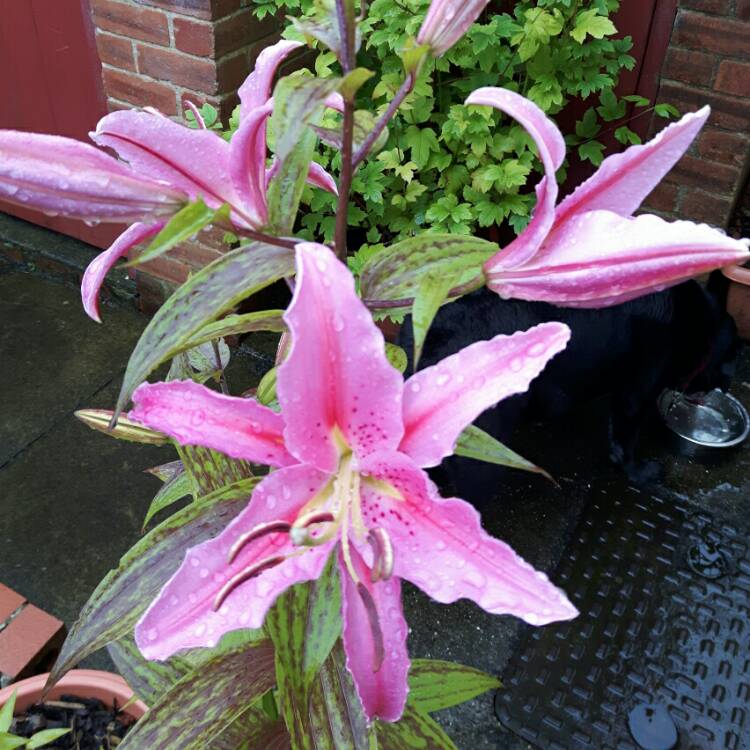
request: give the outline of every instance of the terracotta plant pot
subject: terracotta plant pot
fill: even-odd
[[[45,698],[56,701],[63,695],[73,695],[83,698],[94,698],[100,700],[107,706],[123,706],[133,699],[133,692],[124,680],[118,675],[107,672],[94,670],[72,670],[51,689]],[[16,712],[22,712],[34,704],[41,701],[48,674],[41,674],[15,683],[0,691],[0,707],[10,698],[14,691],[17,691]],[[141,718],[148,709],[142,701],[133,701],[123,712],[135,720]]]
[[[735,265],[722,269],[723,274],[729,281],[729,287],[727,295],[727,311],[734,319],[740,336],[743,340],[750,341],[750,268],[739,265]]]

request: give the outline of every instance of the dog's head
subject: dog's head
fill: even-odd
[[[718,388],[725,391],[729,389],[735,375],[739,356],[742,350],[742,342],[738,335],[734,320],[726,311],[725,303],[726,299],[721,282],[713,275],[708,285],[704,288],[696,282],[689,282],[680,286],[676,312],[680,317],[680,326],[684,333],[683,343],[684,359],[679,377],[683,381],[677,384],[681,389],[691,393],[708,391]]]

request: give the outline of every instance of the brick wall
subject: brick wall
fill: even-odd
[[[711,118],[692,148],[647,201],[646,207],[670,218],[683,218],[728,227],[750,168],[750,0],[680,0],[676,21],[662,71],[659,100],[673,103],[683,112],[693,111],[708,103],[712,108]]]
[[[225,122],[238,102],[236,91],[250,71],[258,52],[277,39],[280,28],[279,21],[272,17],[259,22],[252,13],[253,0],[90,0],[105,91],[110,111],[127,108],[151,106],[172,117],[182,117],[187,99],[198,105],[208,102],[217,108]],[[184,281],[191,272],[216,258],[226,247],[221,241],[222,232],[210,231],[191,242],[143,267],[136,275],[143,308],[152,309],[162,301],[171,287]]]

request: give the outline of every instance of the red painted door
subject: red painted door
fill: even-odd
[[[0,127],[55,134],[86,140],[98,121],[107,111],[101,81],[101,67],[96,50],[88,0],[0,0]],[[110,226],[88,227],[82,222],[50,217],[34,212],[0,203],[0,209],[36,223],[104,247],[119,232],[119,228]]]

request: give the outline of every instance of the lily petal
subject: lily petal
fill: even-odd
[[[433,0],[423,23],[418,33],[417,43],[429,45],[434,56],[439,57],[456,44],[476,20],[487,5],[490,0]]]
[[[184,445],[199,445],[219,451],[233,457],[271,466],[279,467],[297,463],[284,446],[283,437],[284,421],[280,415],[251,399],[223,395],[193,381],[173,381],[141,384],[132,396],[134,407],[128,417],[168,435]]]
[[[421,467],[435,466],[454,451],[456,441],[465,427],[473,422],[483,411],[509,396],[527,391],[530,383],[542,370],[550,359],[565,348],[570,338],[570,329],[562,323],[549,322],[510,336],[500,334],[491,340],[474,343],[433,366],[417,372],[405,384],[403,407],[405,431],[399,450],[408,455]]]
[[[595,174],[583,183],[559,205],[556,214],[557,225],[580,213],[596,210],[607,210],[629,217],[685,153],[709,117],[711,107],[705,106],[699,111],[685,115],[681,120],[667,127],[648,143],[632,146],[623,152],[612,155],[604,160]]]
[[[335,195],[338,195],[338,190],[336,182],[332,176],[321,166],[317,162],[311,162],[307,178],[307,182],[312,185],[323,189]]]
[[[254,109],[242,121],[230,144],[230,175],[236,192],[240,197],[248,214],[253,217],[256,228],[264,226],[268,221],[266,194],[266,134],[267,120],[273,109],[272,99],[268,104]]]
[[[286,425],[284,433],[287,449],[302,462],[310,463],[322,470],[333,471],[337,464],[340,447],[336,431],[360,457],[377,450],[396,448],[403,434],[401,411],[402,377],[386,360],[383,335],[374,324],[370,314],[356,294],[352,275],[327,247],[312,243],[299,243],[296,248],[297,265],[296,286],[292,301],[284,317],[292,336],[291,352],[278,370],[277,393]]]
[[[466,105],[484,105],[491,106],[507,114],[516,120],[529,132],[536,144],[546,175],[536,188],[537,203],[532,220],[524,231],[512,242],[490,261],[505,268],[525,263],[533,256],[547,236],[555,219],[555,206],[559,192],[555,174],[565,159],[565,143],[562,135],[557,127],[536,104],[522,96],[506,89],[491,87],[476,89],[466,100]]]
[[[225,203],[238,209],[242,204],[235,191],[230,176],[230,145],[213,131],[191,129],[163,117],[156,117],[144,112],[129,110],[114,112],[104,117],[91,137],[99,145],[111,147],[135,169],[153,179],[162,181],[185,192],[194,200],[200,197],[212,208],[218,208]]]
[[[131,169],[93,146],[63,137],[3,130],[0,134],[0,198],[15,205],[84,220],[121,223],[140,220],[147,216],[162,216],[175,213],[188,198],[182,191],[141,176]]]
[[[280,594],[291,585],[319,577],[333,544],[306,550],[300,555],[293,554],[296,550],[285,534],[273,533],[251,542],[240,553],[232,564],[228,564],[228,551],[241,535],[262,524],[277,520],[291,522],[299,510],[327,480],[327,476],[310,467],[295,466],[273,472],[256,487],[249,504],[220,535],[189,550],[181,566],[163,588],[136,627],[136,641],[145,658],[164,661],[179,650],[194,647],[214,646],[224,633],[244,628],[260,628],[269,608]],[[213,608],[217,596],[230,578],[256,562],[289,554],[288,559],[241,584],[229,594],[217,612]]]
[[[535,626],[574,618],[578,613],[561,590],[554,586],[542,572],[537,571],[520,557],[505,543],[489,536],[481,527],[480,516],[472,506],[460,499],[442,499],[433,491],[425,473],[403,454],[378,454],[367,458],[361,470],[389,483],[401,493],[403,500],[384,495],[365,481],[362,496],[366,521],[383,526],[390,536],[394,549],[394,575],[410,581],[438,602],[449,603],[468,597],[489,613],[514,615]]]
[[[291,52],[300,47],[304,46],[301,42],[286,40],[282,40],[266,48],[259,54],[253,71],[247,78],[240,88],[238,92],[241,103],[241,118],[248,116],[253,110],[261,106],[265,105],[270,96],[273,79],[280,64]]]
[[[366,593],[361,593],[349,574],[340,554],[340,572],[342,587],[343,638],[347,667],[352,675],[360,700],[369,719],[377,718],[390,722],[397,721],[403,713],[408,692],[407,677],[410,665],[406,643],[408,628],[402,609],[400,581],[396,578],[372,584],[369,571],[356,549],[352,548],[351,555],[353,566]],[[378,629],[377,637],[373,629]]]
[[[101,322],[99,311],[99,293],[105,277],[119,259],[125,256],[132,247],[157,234],[164,227],[165,221],[150,225],[139,223],[134,224],[121,234],[107,250],[99,254],[87,267],[82,279],[81,288],[82,302],[86,314],[96,322]]]
[[[533,262],[516,271],[497,271],[488,269],[488,286],[502,297],[544,301],[558,305],[576,307],[599,307],[620,303],[647,293],[657,291],[713,269],[748,260],[750,240],[734,240],[716,229],[686,221],[668,222],[654,215],[643,215],[633,218],[626,218],[608,211],[595,211],[581,215],[553,232]]]

